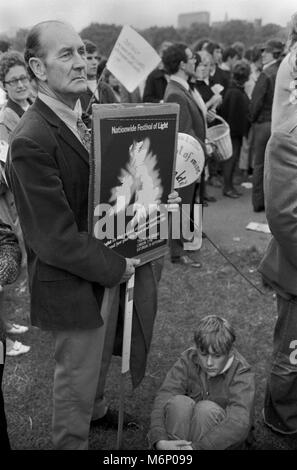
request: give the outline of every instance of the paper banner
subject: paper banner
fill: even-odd
[[[159,56],[146,40],[129,26],[125,25],[122,30],[113,49],[107,62],[106,67],[122,84],[131,94],[141,82],[146,79],[147,75],[159,64],[161,60]]]
[[[199,178],[203,170],[205,159],[203,148],[197,140],[191,136],[187,134],[183,133],[178,133],[177,151],[176,162],[175,189],[185,187],[191,184]]]

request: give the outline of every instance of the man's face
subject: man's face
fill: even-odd
[[[263,65],[264,65],[272,61],[273,60],[273,56],[272,52],[269,51],[264,49],[262,53],[262,61]]]
[[[210,346],[208,352],[204,352],[197,348],[198,359],[201,367],[206,374],[210,377],[214,377],[222,372],[230,356],[231,355],[225,354],[216,354]]]
[[[66,103],[73,104],[83,92],[87,90],[85,47],[79,35],[68,25],[58,23],[54,23],[41,33],[41,44],[45,53],[45,57],[42,60],[45,66],[46,82],[49,88]]]
[[[96,78],[98,64],[99,62],[98,52],[96,51],[92,52],[94,53],[86,53],[87,67],[87,77],[88,79],[92,79]]]
[[[195,76],[195,59],[192,52],[188,47],[185,51],[187,57],[187,61],[185,64],[184,73],[189,77]]]
[[[217,48],[213,50],[213,58],[214,64],[221,64],[222,60],[222,50],[219,48]]]

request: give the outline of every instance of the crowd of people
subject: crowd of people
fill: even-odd
[[[133,386],[137,386],[143,378],[157,310],[157,292],[163,266],[163,257],[138,267],[139,260],[121,257],[88,232],[89,164],[93,103],[179,103],[179,131],[196,138],[205,152],[205,167],[198,181],[168,196],[169,209],[179,203],[206,206],[217,201],[209,192],[212,186],[222,187],[222,197],[236,199],[240,197],[239,183],[248,178],[252,181],[252,203],[255,213],[265,210],[274,237],[261,266],[263,277],[278,293],[279,318],[275,332],[274,364],[267,387],[264,414],[266,424],[280,433],[297,434],[296,388],[297,384],[296,363],[290,359],[295,339],[296,262],[293,258],[296,244],[296,212],[293,182],[296,165],[293,157],[296,146],[294,106],[297,102],[294,92],[296,61],[295,45],[297,37],[293,21],[289,50],[277,38],[247,49],[239,42],[226,48],[210,39],[199,40],[194,45],[166,42],[159,48],[160,64],[134,92],[130,93],[106,68],[106,60],[92,41],[80,37],[71,26],[60,21],[46,21],[33,27],[28,35],[24,54],[13,50],[1,42],[0,72],[3,100],[0,116],[1,166],[0,216],[1,220],[0,287],[14,281],[22,264],[27,266],[31,301],[31,324],[53,332],[55,364],[52,437],[55,449],[88,449],[89,426],[117,426],[118,414],[109,407],[104,394],[105,382],[124,312],[124,283],[135,273],[134,309],[130,366]],[[149,439],[151,448],[162,450],[239,449],[250,436],[253,424],[254,378],[249,365],[234,346],[235,332],[226,320],[216,315],[209,315],[198,322],[193,346],[184,352],[168,373],[153,406]],[[27,353],[30,347],[6,337],[8,333],[25,333],[29,327],[9,322],[1,311],[1,344],[9,357]],[[229,125],[233,154],[227,159],[216,158],[217,147],[208,138],[208,130],[223,120]],[[185,246],[194,242],[193,237],[170,240],[170,262],[201,269],[201,264],[190,257]],[[9,449],[2,391],[0,397],[0,438]],[[134,419],[128,415],[124,419],[125,426]],[[263,165],[266,152],[268,164]]]

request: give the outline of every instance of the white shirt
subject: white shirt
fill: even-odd
[[[74,109],[72,109],[68,106],[62,102],[39,91],[38,94],[38,98],[42,101],[61,119],[74,134],[78,138],[80,142],[82,142],[77,127],[77,121],[81,116],[81,105],[79,99],[76,104]]]

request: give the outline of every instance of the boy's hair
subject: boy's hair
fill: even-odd
[[[236,49],[232,47],[227,47],[223,52],[222,58],[223,62],[226,62],[230,56],[230,58],[234,58],[236,55],[238,58],[238,53]]]
[[[230,323],[225,319],[221,317],[214,315],[210,315],[203,318],[200,322],[197,329],[194,334],[194,340],[197,347],[200,351],[204,353],[208,353],[210,348],[217,354],[223,355],[224,354],[229,354],[229,353],[236,338],[234,330]]]

